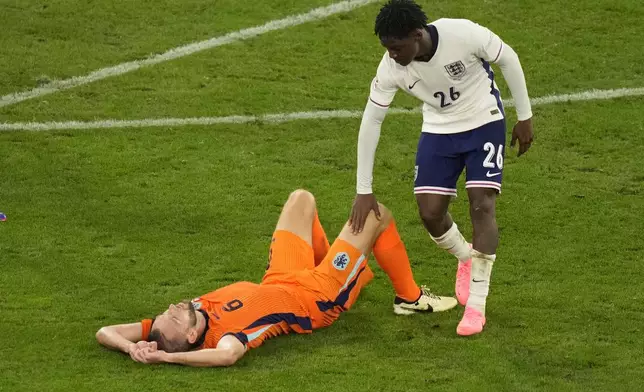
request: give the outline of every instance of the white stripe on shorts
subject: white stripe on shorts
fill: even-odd
[[[453,196],[457,196],[457,189],[453,188],[436,187],[430,186],[422,186],[414,188],[414,194],[422,194],[427,193]]]
[[[491,188],[495,189],[499,191],[501,190],[501,184],[497,183],[498,182],[486,181],[467,181],[465,187],[468,188]]]

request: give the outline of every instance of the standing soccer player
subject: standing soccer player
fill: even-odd
[[[490,64],[498,64],[515,101],[518,122],[513,128],[511,146],[519,141],[519,156],[528,150],[533,140],[532,113],[523,71],[517,54],[493,32],[471,21],[462,19],[441,19],[428,24],[427,17],[419,5],[410,0],[391,0],[381,8],[375,23],[375,33],[387,50],[378,67],[363,116],[358,139],[357,193],[350,220],[354,232],[361,232],[369,210],[379,214],[377,202],[372,190],[374,160],[382,123],[397,90],[401,89],[423,101],[423,124],[416,157],[415,195],[423,224],[436,244],[459,259],[455,288],[457,299],[466,307],[463,318],[457,328],[457,334],[465,336],[480,333],[485,325],[485,307],[498,240],[498,229],[495,216],[496,198],[501,189],[506,126],[504,110]],[[456,182],[466,167],[466,187],[470,204],[470,214],[473,227],[473,246],[466,241],[448,212],[450,201],[456,194]]]

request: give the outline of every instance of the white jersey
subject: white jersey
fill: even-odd
[[[490,64],[496,61],[501,54],[504,45],[501,39],[487,28],[465,19],[440,19],[426,26],[434,44],[429,61],[413,61],[407,66],[398,65],[386,52],[378,66],[377,75],[371,84],[370,101],[381,107],[388,107],[392,101],[397,90],[401,89],[423,101],[423,132],[442,134],[465,132],[505,117],[499,93]]]

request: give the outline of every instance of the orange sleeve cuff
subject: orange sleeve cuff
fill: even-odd
[[[149,336],[153,321],[152,319],[145,319],[141,321],[142,327],[142,339],[143,341],[147,341]]]

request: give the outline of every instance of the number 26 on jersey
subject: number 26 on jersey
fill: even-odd
[[[440,99],[440,107],[443,108],[449,106],[460,97],[460,92],[456,91],[454,87],[450,87],[449,91],[449,95],[441,91],[435,92],[433,96],[436,98]]]

